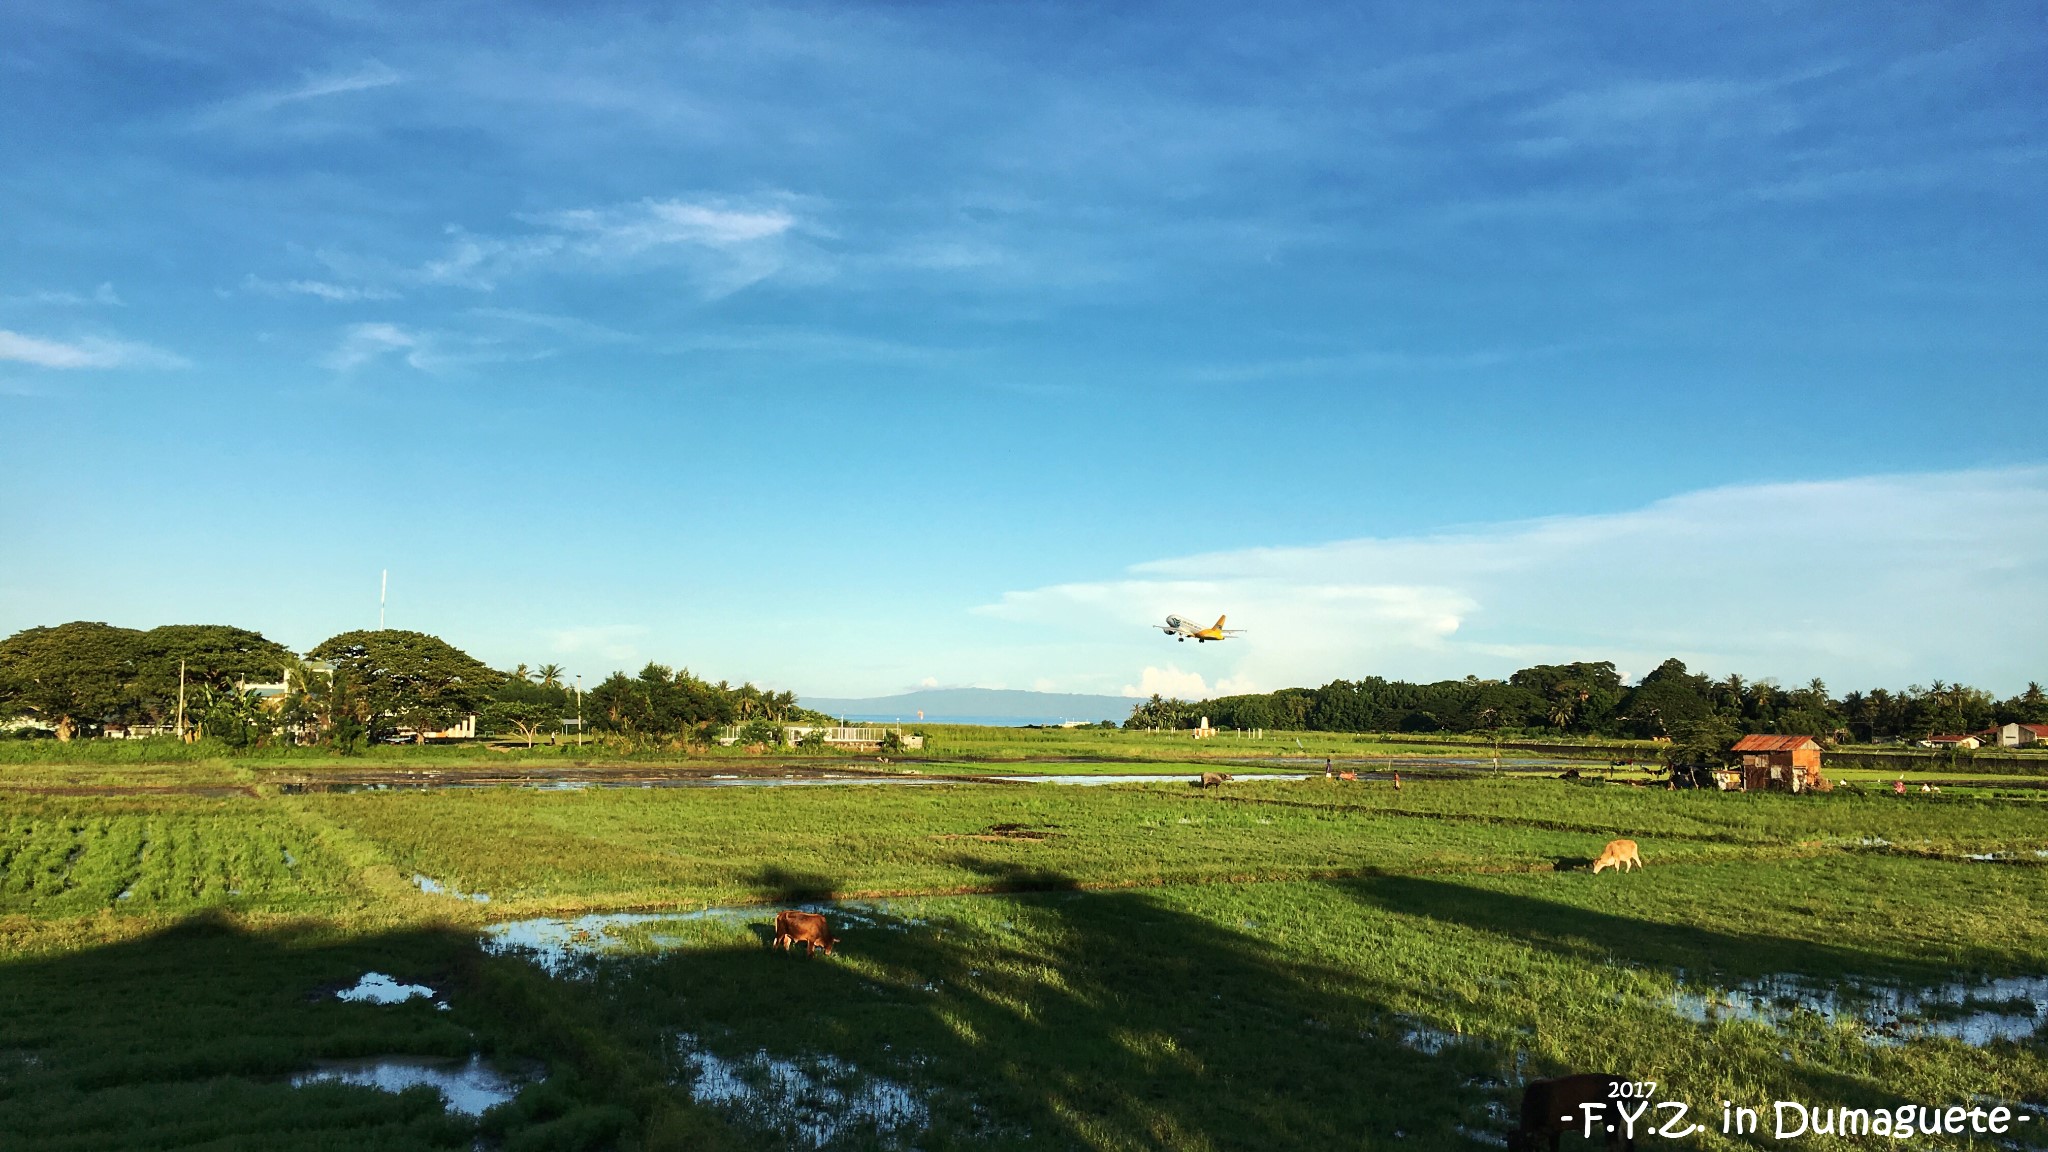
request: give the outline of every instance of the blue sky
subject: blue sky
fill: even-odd
[[[0,14],[0,484],[13,529],[0,557],[0,630],[70,619],[239,622],[299,646],[375,621],[378,571],[391,569],[391,624],[437,632],[495,663],[558,661],[590,676],[651,658],[824,695],[882,694],[922,683],[1195,694],[1363,676],[1497,675],[1535,659],[1612,658],[1636,674],[1672,653],[1716,671],[1856,685],[1962,678],[2008,692],[2041,675],[2048,644],[2048,226],[2048,42],[2039,6],[1547,5],[598,6],[212,5],[148,9],[48,2]],[[1242,644],[1168,647],[1144,626],[1165,612],[1232,613]]]

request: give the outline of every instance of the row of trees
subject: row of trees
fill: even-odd
[[[1736,674],[1718,680],[1689,670],[1682,661],[1671,658],[1630,687],[1608,661],[1525,667],[1504,680],[1466,679],[1420,684],[1370,677],[1357,681],[1337,680],[1318,688],[1224,697],[1197,704],[1154,697],[1136,706],[1125,725],[1134,728],[1191,728],[1205,715],[1218,727],[1323,730],[1587,735],[1692,740],[1701,732],[1804,734],[1841,741],[1866,742],[1981,730],[1999,722],[2048,723],[2048,696],[2038,683],[2003,701],[1982,689],[1941,682],[1894,692],[1882,688],[1835,698],[1819,679],[1789,690],[1770,680],[1749,681]]]
[[[273,741],[332,743],[345,749],[410,731],[416,740],[476,714],[484,733],[516,735],[530,742],[561,731],[564,720],[581,717],[592,729],[636,738],[707,742],[725,725],[772,726],[816,715],[797,708],[795,694],[702,679],[652,662],[635,677],[616,671],[579,700],[557,664],[497,671],[435,636],[398,629],[351,631],[327,639],[302,656],[252,631],[220,625],[169,626],[143,631],[90,622],[25,629],[0,642],[0,718],[28,717],[66,740],[117,725],[168,726],[178,718],[181,678],[186,728],[242,746]],[[251,684],[284,684],[283,692],[251,690]]]

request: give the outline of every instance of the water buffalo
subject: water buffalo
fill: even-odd
[[[1508,1138],[1509,1152],[1558,1152],[1560,1135],[1566,1131],[1581,1131],[1585,1120],[1580,1105],[1597,1103],[1604,1107],[1597,1115],[1596,1130],[1613,1122],[1613,1129],[1604,1133],[1609,1152],[1633,1152],[1634,1144],[1625,1124],[1617,1122],[1616,1105],[1625,1102],[1618,1097],[1616,1086],[1624,1082],[1621,1076],[1598,1073],[1585,1073],[1529,1082],[1523,1097],[1520,1125]]]

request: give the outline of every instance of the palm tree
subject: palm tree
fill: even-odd
[[[513,678],[523,682],[530,680],[530,674],[528,665],[522,662],[517,665],[512,673]]]
[[[540,666],[535,674],[538,678],[539,686],[546,688],[561,688],[561,681],[566,672],[562,665],[554,663],[548,663]]]

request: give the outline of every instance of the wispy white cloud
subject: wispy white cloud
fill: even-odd
[[[435,256],[408,266],[325,251],[319,258],[345,282],[366,284],[407,283],[491,292],[508,281],[545,273],[607,275],[652,269],[678,269],[706,296],[722,297],[773,277],[815,281],[829,274],[829,262],[813,241],[825,233],[797,215],[802,198],[784,194],[752,200],[668,198],[520,216],[536,231],[510,235],[490,235],[451,225],[445,248]],[[284,287],[319,295],[353,290],[319,281],[300,281]],[[379,298],[329,295],[333,298]]]
[[[420,335],[398,325],[386,322],[375,322],[350,325],[342,340],[323,361],[326,366],[337,371],[349,371],[394,353],[403,353],[407,363],[417,368],[423,366],[420,357],[422,342]]]
[[[782,207],[730,207],[714,203],[651,199],[632,204],[600,209],[579,209],[555,213],[540,219],[580,238],[579,248],[595,256],[633,255],[665,245],[685,245],[732,249],[785,234],[796,225],[796,217]]]
[[[1485,350],[1450,353],[1365,351],[1205,366],[1188,373],[1192,380],[1215,383],[1235,383],[1296,376],[1409,374],[1472,371],[1481,370],[1566,351],[1565,345],[1538,348]]]
[[[623,343],[637,340],[634,335],[608,326],[570,316],[508,308],[478,307],[466,309],[466,314],[483,320],[496,321],[519,327],[537,329],[584,341],[596,343]]]
[[[91,306],[118,307],[125,305],[110,282],[102,282],[91,294],[59,290],[44,290],[23,294],[0,297],[0,303],[13,304],[29,304],[71,307]]]
[[[589,656],[617,662],[633,662],[643,658],[641,646],[650,632],[646,627],[639,625],[615,624],[609,625],[577,626],[551,630],[544,633],[550,650],[566,656]]]
[[[1142,563],[1118,579],[1069,583],[1011,593],[979,611],[988,616],[1091,637],[1141,629],[1167,614],[1227,613],[1248,635],[1203,649],[1205,687],[1216,691],[1218,674],[1270,687],[1373,674],[1425,678],[1504,673],[1525,663],[1564,659],[1611,659],[1637,675],[1670,655],[1719,670],[1864,685],[1948,676],[2010,691],[2040,673],[2035,657],[2048,646],[2048,467],[1720,488],[1673,497],[1632,512],[1505,523],[1422,536],[1353,540],[1311,547],[1249,549]],[[1169,666],[1156,682],[1187,675]]]
[[[273,281],[250,274],[244,277],[241,287],[243,291],[268,296],[304,295],[331,302],[386,301],[400,299],[402,294],[387,288],[368,285],[348,285],[308,279]]]
[[[554,354],[554,349],[471,332],[428,331],[388,322],[370,322],[348,326],[339,342],[320,360],[324,366],[338,372],[350,372],[394,357],[408,367],[424,372],[443,373],[484,364],[501,364],[544,359]]]
[[[553,235],[501,238],[479,236],[457,231],[443,256],[424,262],[410,276],[424,283],[491,291],[504,279],[524,273],[561,252],[564,246],[563,237]]]
[[[9,330],[0,330],[0,361],[12,361],[50,369],[180,368],[189,366],[189,361],[175,354],[142,343],[93,337],[63,341],[30,336]]]
[[[259,111],[324,97],[385,87],[400,83],[403,78],[399,73],[374,58],[354,67],[322,73],[304,73],[299,84],[246,96],[230,105],[231,110]]]

